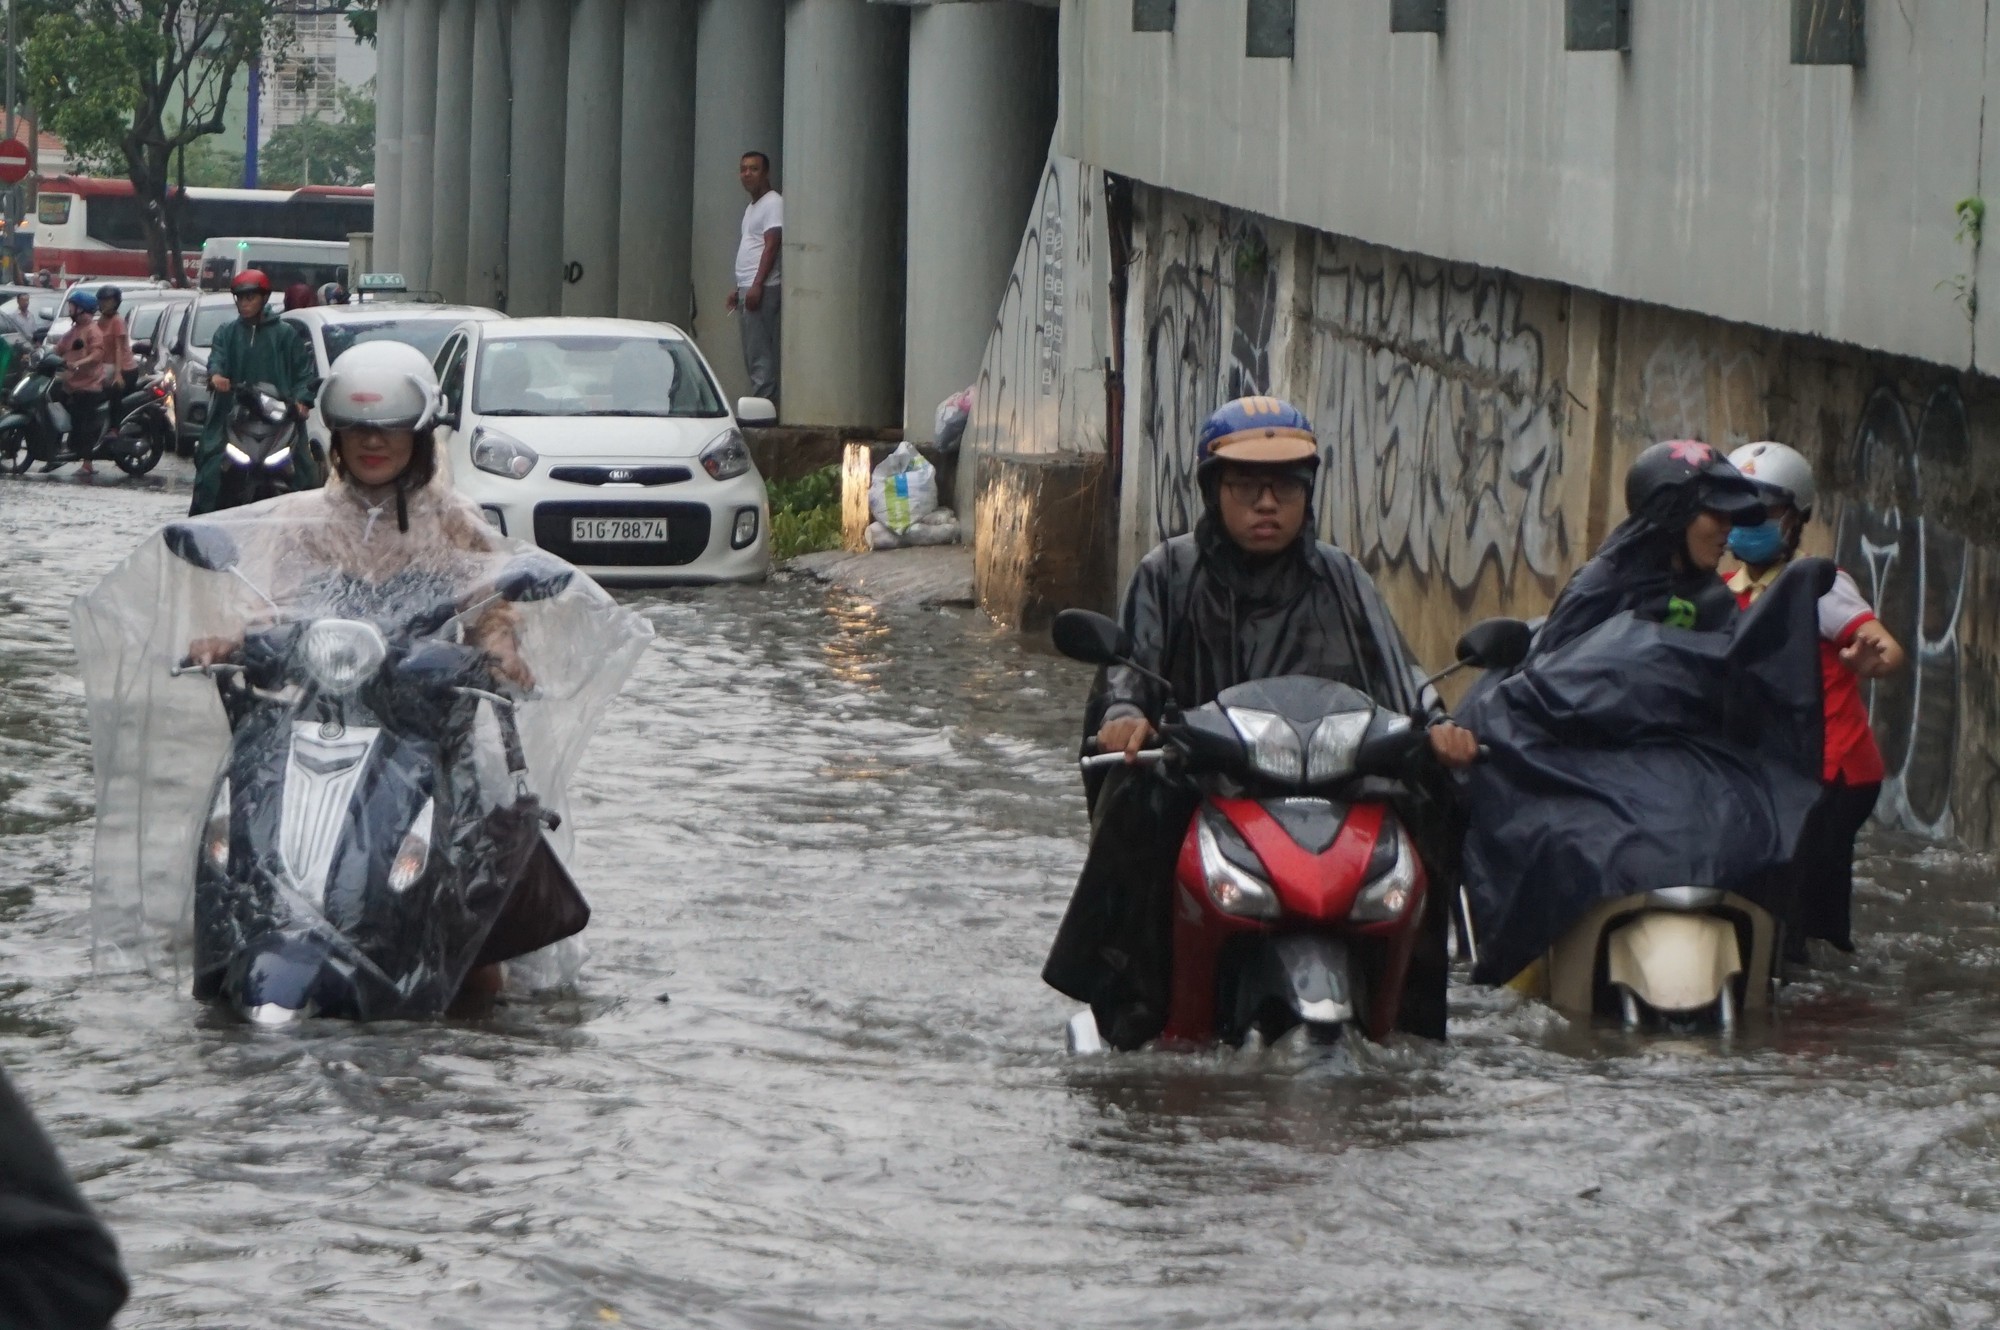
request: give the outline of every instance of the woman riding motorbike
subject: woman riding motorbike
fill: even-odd
[[[451,486],[432,434],[439,401],[437,379],[421,353],[397,343],[370,343],[336,360],[321,398],[333,440],[330,484],[176,525],[144,545],[77,605],[75,631],[91,704],[100,811],[95,868],[99,963],[195,970],[196,994],[240,1000],[243,949],[285,930],[377,967],[356,1002],[313,1004],[330,1014],[432,1015],[483,964],[536,950],[560,936],[537,903],[565,891],[571,932],[588,916],[559,862],[571,832],[561,815],[567,782],[595,725],[652,633],[581,573],[499,536]],[[426,912],[400,936],[377,926],[421,898]]]

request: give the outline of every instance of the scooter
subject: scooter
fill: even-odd
[[[1313,1042],[1334,1042],[1350,1027],[1379,1042],[1396,1024],[1403,986],[1432,883],[1390,800],[1429,756],[1426,730],[1417,718],[1379,706],[1356,688],[1324,679],[1294,676],[1240,684],[1190,712],[1170,704],[1159,726],[1160,746],[1139,752],[1137,763],[1195,781],[1203,796],[1183,840],[1172,890],[1172,985],[1162,1044],[1270,1043],[1301,1026]],[[1116,621],[1088,611],[1066,610],[1056,617],[1053,640],[1061,653],[1087,663],[1135,668],[1130,640]],[[1491,619],[1471,628],[1457,646],[1458,663],[1429,682],[1465,668],[1507,668],[1524,658],[1531,637],[1525,623]],[[1071,1052],[1097,1052],[1105,1046],[1093,1014],[1086,1008],[1068,1023]],[[1125,764],[1124,753],[1084,756],[1085,770]]]
[[[230,390],[233,404],[225,432],[225,444],[217,507],[225,510],[292,492],[296,487],[296,450],[306,445],[300,422],[289,404],[277,396],[274,384],[237,384]]]
[[[128,474],[141,476],[154,468],[177,437],[173,374],[169,371],[160,371],[141,379],[133,391],[122,398],[113,414],[116,421],[115,437],[120,442],[111,450],[112,460]]]
[[[449,1006],[470,969],[547,945],[584,927],[590,911],[542,835],[559,821],[531,792],[515,712],[518,698],[502,688],[485,653],[458,640],[459,628],[495,602],[552,599],[569,584],[573,570],[532,554],[509,563],[473,603],[391,595],[340,578],[321,601],[328,613],[288,614],[270,603],[271,622],[247,632],[235,660],[205,664],[185,659],[172,673],[208,675],[217,686],[233,737],[195,854],[193,995],[226,1002],[254,1025],[277,1026],[311,1016],[363,1019],[434,1017]],[[167,548],[198,568],[242,577],[234,537],[214,523],[186,522],[166,529]],[[504,759],[505,779],[482,778],[475,737],[490,713]]]
[[[1540,963],[1511,985],[1572,1015],[1617,1017],[1626,1029],[1736,1029],[1746,1012],[1766,1012],[1771,1008],[1778,940],[1778,922],[1767,910],[1737,894],[1707,887],[1679,886],[1601,902],[1558,939]]]
[[[6,403],[8,413],[0,419],[0,469],[21,475],[39,461],[47,472],[72,462],[108,460],[129,474],[138,475],[150,470],[160,460],[149,440],[129,438],[108,429],[109,402],[97,404],[88,420],[74,421],[69,407],[55,397],[55,384],[64,367],[60,354],[49,352],[9,391]],[[96,441],[92,446],[78,451],[73,445],[79,431]]]

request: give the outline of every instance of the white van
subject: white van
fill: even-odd
[[[301,282],[316,290],[328,282],[347,283],[349,246],[346,242],[254,237],[213,237],[203,244],[199,283],[203,291],[225,291],[239,272],[254,268],[266,273],[275,291],[282,292],[289,286]]]

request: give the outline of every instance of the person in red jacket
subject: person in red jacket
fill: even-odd
[[[1851,908],[1856,837],[1877,804],[1885,771],[1858,681],[1883,677],[1903,669],[1907,657],[1848,573],[1842,571],[1818,605],[1825,714],[1823,794],[1807,823],[1793,866],[1793,912],[1787,928],[1786,959],[1804,962],[1806,939],[1818,936],[1844,952],[1853,952]],[[1757,484],[1767,500],[1767,520],[1759,526],[1735,528],[1730,537],[1731,550],[1744,565],[1727,580],[1743,608],[1755,601],[1795,556],[1818,495],[1810,464],[1796,450],[1777,442],[1757,442],[1735,451],[1730,462]]]

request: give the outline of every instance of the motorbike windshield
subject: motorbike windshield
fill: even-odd
[[[500,537],[444,481],[406,495],[407,532],[400,530],[395,499],[375,503],[339,484],[171,526],[150,538],[74,605],[71,624],[89,701],[98,808],[93,875],[93,956],[98,967],[195,976],[196,992],[264,931],[306,938],[360,976],[365,1015],[419,1014],[443,1008],[472,964],[531,858],[568,858],[567,787],[592,732],[653,634],[649,625],[561,561]],[[191,652],[223,657],[228,669],[175,673]]]

